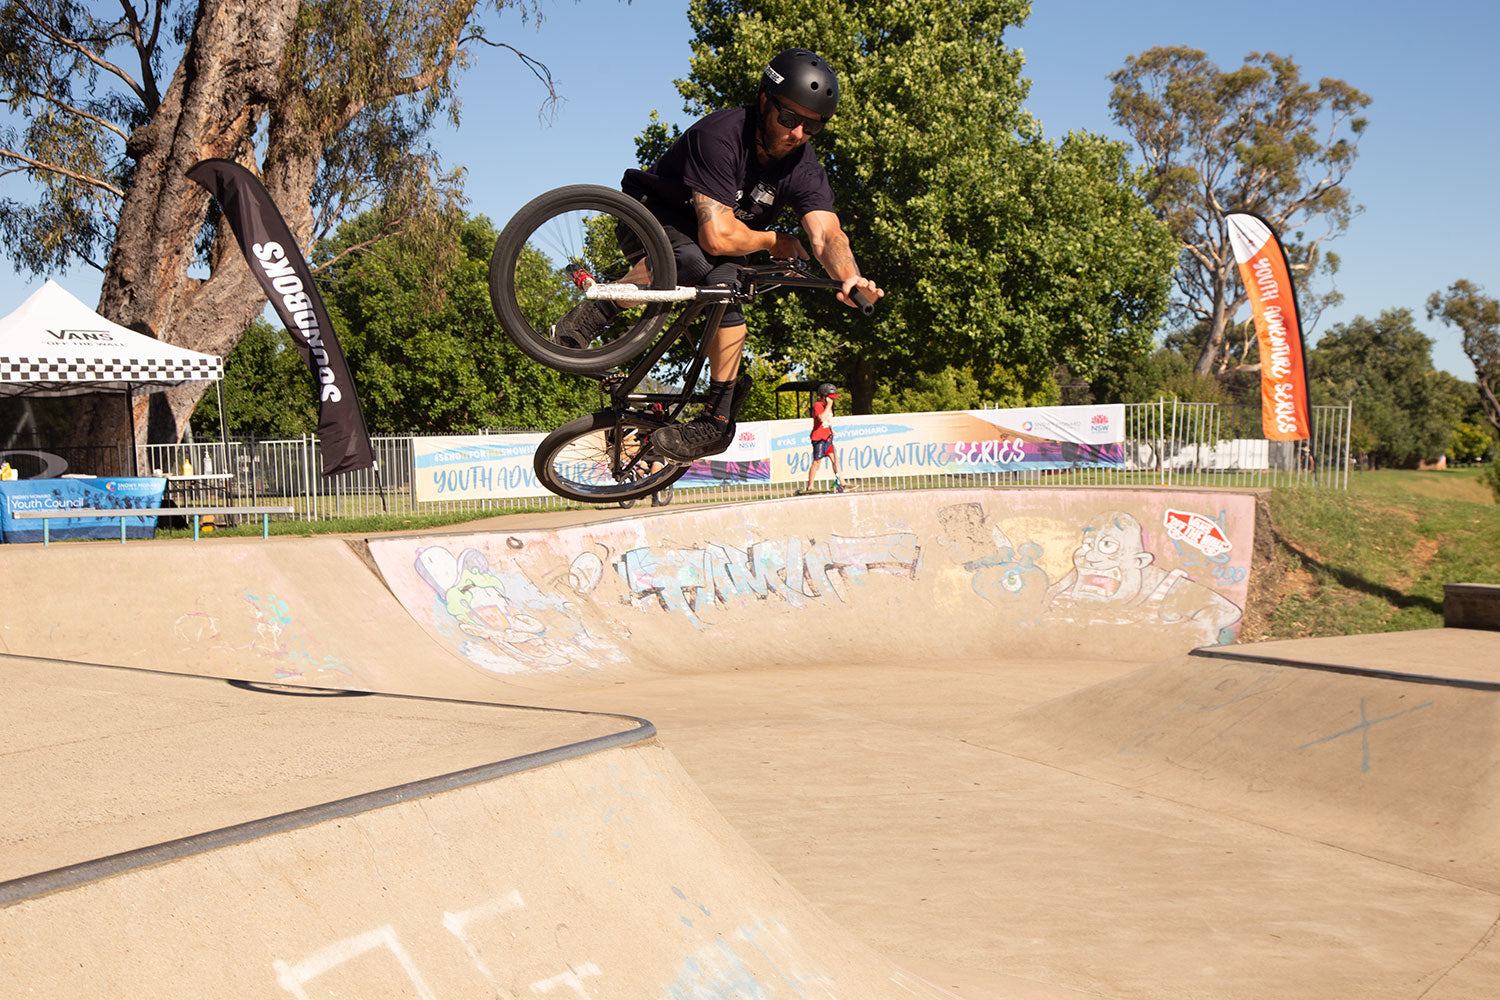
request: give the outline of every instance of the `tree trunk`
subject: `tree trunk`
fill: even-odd
[[[265,305],[264,295],[226,232],[221,232],[208,280],[188,276],[196,235],[205,218],[209,195],[184,174],[195,163],[207,157],[242,158],[249,150],[262,111],[278,94],[283,56],[289,46],[299,0],[202,0],[186,54],[152,119],[131,136],[126,149],[136,168],[119,218],[117,239],[106,270],[97,311],[119,324],[153,334],[164,342],[225,357],[250,321]],[[76,413],[71,435],[76,442],[125,444],[129,438],[127,418],[117,398],[95,393]],[[170,390],[168,397],[178,440],[207,383],[188,383]],[[146,420],[137,420],[137,443],[145,441]]]
[[[870,414],[873,409],[873,400],[876,389],[876,378],[874,363],[866,358],[860,357],[855,359],[854,366],[850,376],[850,383],[848,387],[851,397],[851,406],[853,414]]]
[[[1220,357],[1223,353],[1231,318],[1228,306],[1228,277],[1221,268],[1214,276],[1214,299],[1213,316],[1208,338],[1196,363],[1194,371],[1197,376],[1204,377],[1214,374]]]
[[[1496,385],[1500,380],[1492,375],[1482,372],[1477,372],[1476,384],[1481,398],[1482,411],[1486,419],[1499,434],[1500,432],[1500,398],[1497,398]]]

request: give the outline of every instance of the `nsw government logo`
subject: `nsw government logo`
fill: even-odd
[[[1107,433],[1110,428],[1110,421],[1108,416],[1104,414],[1095,414],[1091,421],[1091,431],[1095,433]]]

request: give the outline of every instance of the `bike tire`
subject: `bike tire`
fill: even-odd
[[[643,259],[650,270],[649,289],[668,290],[676,288],[676,265],[671,245],[660,223],[640,202],[615,189],[597,185],[572,185],[544,193],[521,208],[498,236],[489,266],[489,287],[492,306],[503,330],[515,345],[530,358],[564,373],[600,374],[641,354],[666,322],[673,303],[661,302],[628,307],[584,347],[554,343],[551,327],[585,299],[573,276],[579,272],[600,282],[620,281],[634,262]]]
[[[643,498],[673,483],[686,473],[688,466],[668,463],[655,473],[638,463],[628,470],[623,469],[612,447],[614,434],[635,430],[644,448],[651,432],[663,426],[661,422],[632,411],[619,411],[610,409],[577,418],[554,430],[538,445],[534,459],[534,469],[541,484],[552,493],[565,499],[585,503],[616,503]]]

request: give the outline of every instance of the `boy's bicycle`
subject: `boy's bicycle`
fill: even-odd
[[[489,283],[492,305],[503,330],[523,353],[552,369],[597,380],[608,406],[553,430],[537,447],[533,466],[540,481],[550,492],[569,500],[590,503],[614,503],[642,498],[671,485],[687,471],[688,465],[668,459],[650,446],[651,433],[678,420],[689,405],[708,401],[696,388],[711,337],[730,303],[743,303],[780,286],[840,290],[841,282],[813,274],[803,262],[783,260],[739,268],[732,286],[678,287],[673,250],[665,230],[643,204],[620,191],[597,185],[574,185],[547,192],[525,205],[498,236],[490,264]],[[706,315],[678,392],[640,391],[643,382],[700,315]],[[592,328],[589,342],[557,335],[553,330],[566,315],[591,301],[610,303],[611,317]],[[750,382],[742,375],[736,387],[735,413]],[[874,308],[856,289],[855,300],[867,316]]]

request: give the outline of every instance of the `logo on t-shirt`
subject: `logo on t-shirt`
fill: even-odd
[[[750,201],[766,210],[775,204],[775,191],[763,182],[759,182],[750,193]],[[745,200],[744,192],[741,190],[736,193],[736,206],[735,215],[742,221],[750,221],[758,214],[753,208],[749,209],[739,207]]]

